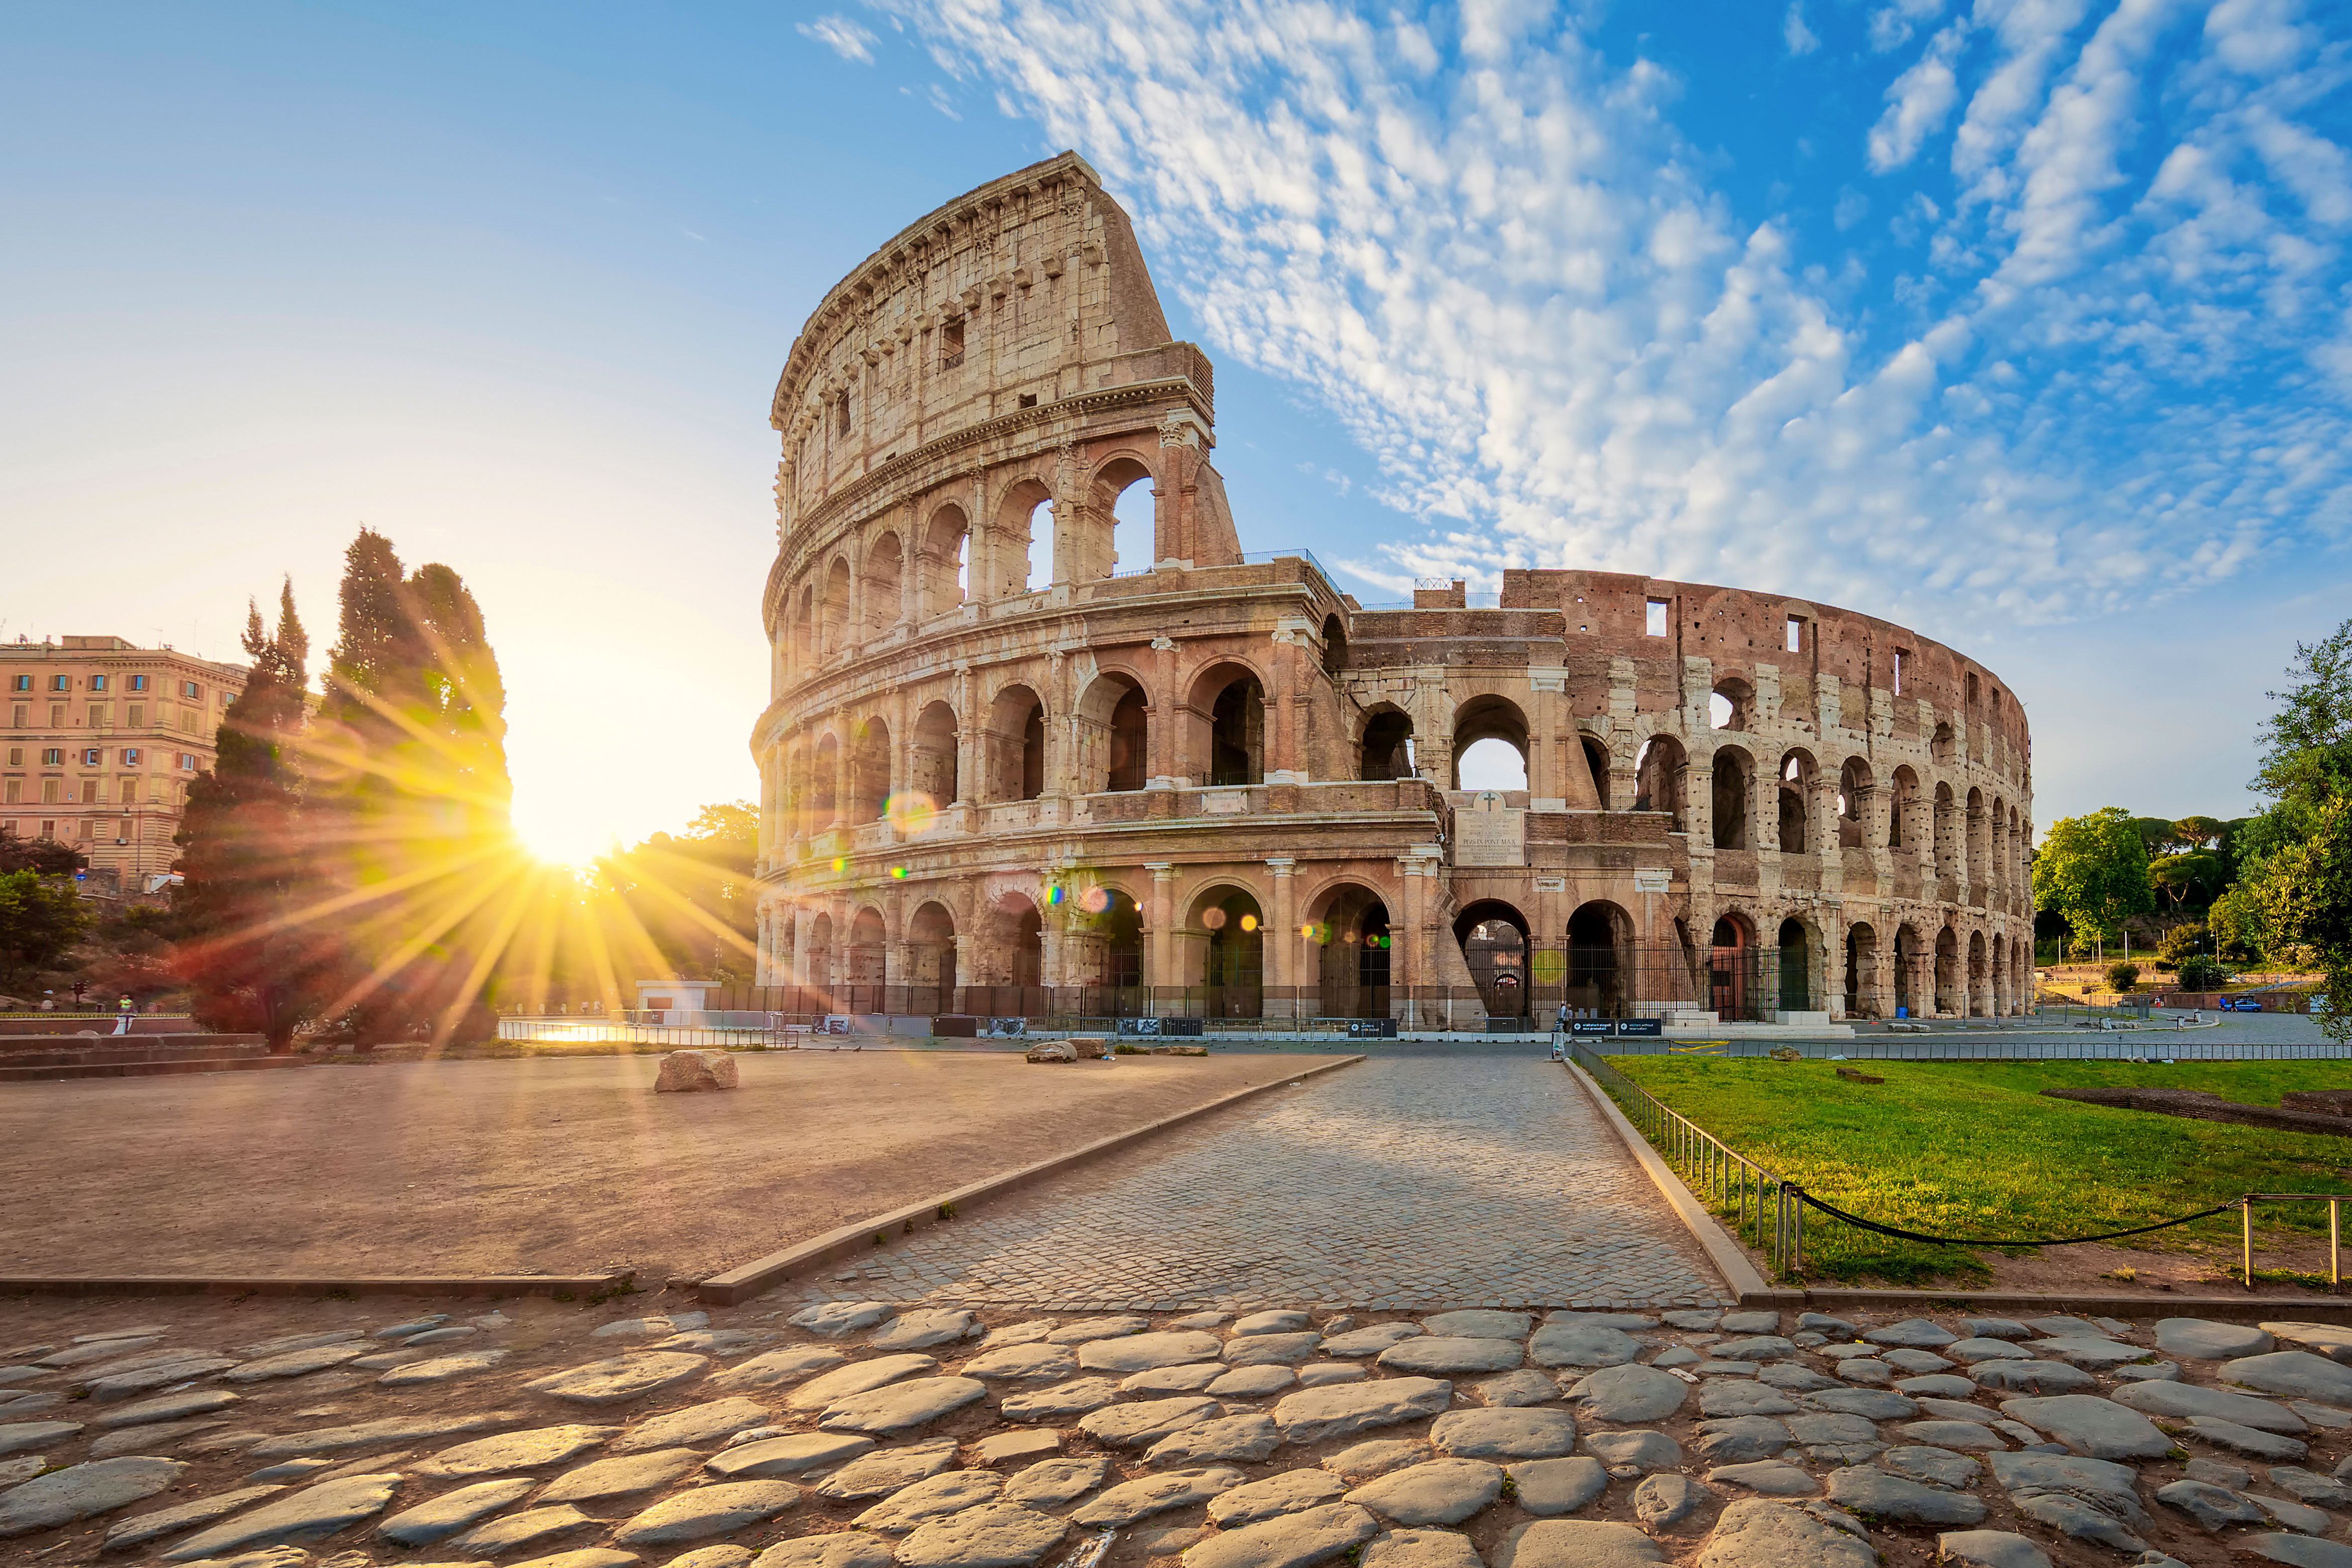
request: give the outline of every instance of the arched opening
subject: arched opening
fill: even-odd
[[[1839,841],[1841,848],[1865,847],[1865,814],[1872,784],[1871,773],[1867,764],[1859,758],[1847,760],[1842,766],[1838,795]]]
[[[970,525],[962,510],[950,504],[934,513],[925,535],[921,551],[923,577],[920,613],[927,617],[943,614],[963,604],[969,594]]]
[[[821,632],[822,652],[828,657],[845,647],[851,595],[851,573],[846,559],[836,557],[828,568],[821,613]]]
[[[1727,915],[1717,920],[1712,928],[1708,963],[1709,981],[1709,1006],[1723,1020],[1748,1019],[1754,984],[1755,952],[1751,934],[1742,918]]]
[[[1077,707],[1080,754],[1077,769],[1081,790],[1087,793],[1138,791],[1146,787],[1148,771],[1148,700],[1140,684],[1124,672],[1113,671],[1099,675],[1087,688]]]
[[[1966,1010],[1959,995],[1959,951],[1956,932],[1948,926],[1938,931],[1935,946],[1933,984],[1936,1009],[1940,1014],[1953,1016]]]
[[[1685,801],[1686,773],[1685,755],[1679,742],[1665,735],[1653,736],[1643,746],[1636,763],[1636,795],[1633,809],[1637,812],[1652,811],[1671,814],[1674,832],[1685,831]]]
[[[1016,684],[999,693],[992,706],[990,725],[986,739],[990,755],[991,800],[1003,802],[1034,800],[1044,793],[1045,763],[1045,715],[1043,703],[1029,687]]]
[[[1712,772],[1712,831],[1715,848],[1721,850],[1739,850],[1750,847],[1748,819],[1751,781],[1751,763],[1745,753],[1736,749],[1725,748],[1715,752]]]
[[[1374,711],[1366,726],[1361,742],[1360,777],[1366,781],[1380,781],[1414,776],[1411,747],[1413,728],[1410,716],[1393,708]]]
[[[1898,1017],[1918,1016],[1920,1006],[1916,980],[1922,955],[1922,942],[1912,926],[1906,923],[1898,926],[1895,938],[1894,967],[1895,1005]]]
[[[1097,887],[1080,896],[1079,906],[1084,917],[1080,933],[1095,946],[1094,981],[1100,989],[1099,1000],[1088,1009],[1112,1016],[1133,1016],[1144,1012],[1142,915],[1134,899],[1119,889]]]
[[[1779,1007],[1783,1012],[1816,1011],[1811,993],[1810,933],[1801,921],[1791,918],[1782,921],[1777,934],[1777,953]]]
[[[912,913],[908,928],[905,1012],[938,1014],[955,1011],[954,989],[958,984],[955,957],[955,928],[951,913],[937,901],[926,901]]]
[[[829,732],[818,742],[809,776],[807,791],[808,831],[814,832],[825,828],[837,819],[837,783],[839,776],[839,749],[836,738]]]
[[[898,623],[900,617],[903,550],[897,533],[885,533],[868,551],[865,582],[865,633],[869,639],[887,635]]]
[[[1322,631],[1322,667],[1326,674],[1336,677],[1348,668],[1349,653],[1346,629],[1339,616],[1335,613],[1327,616]]]
[[[1847,1016],[1874,1017],[1880,1016],[1876,986],[1877,940],[1874,931],[1866,923],[1856,923],[1848,929],[1845,945],[1846,970],[1845,1009]]]
[[[1524,916],[1515,907],[1495,900],[1478,900],[1461,910],[1454,923],[1454,933],[1488,1016],[1496,1017],[1527,1017],[1532,975],[1530,931]]]
[[[1752,728],[1754,699],[1752,687],[1743,678],[1728,677],[1715,686],[1709,700],[1710,726],[1713,730],[1740,731]]]
[[[1580,753],[1591,777],[1599,809],[1605,811],[1612,809],[1611,798],[1611,757],[1607,747],[1598,737],[1586,733],[1580,736]]]
[[[882,818],[890,790],[890,738],[887,721],[877,716],[866,718],[854,731],[851,762],[851,798],[848,820],[856,824]]]
[[[943,807],[958,801],[957,722],[952,710],[945,701],[934,701],[925,706],[918,717],[908,757],[910,793],[922,798],[910,802],[912,808]]]
[[[860,910],[852,921],[847,946],[845,980],[849,994],[842,999],[842,1010],[862,1015],[886,1011],[882,994],[886,975],[887,931],[882,915],[871,907]]]
[[[1110,520],[1108,548],[1099,560],[1088,560],[1068,574],[1072,582],[1149,570],[1156,561],[1156,490],[1149,469],[1137,458],[1121,458],[1106,466],[1094,480],[1097,509]]]
[[[1608,901],[1592,901],[1577,908],[1568,923],[1563,1000],[1574,1015],[1602,1017],[1632,1016],[1633,921],[1623,910]]]
[[[1264,782],[1265,740],[1265,703],[1263,689],[1256,676],[1245,668],[1228,664],[1215,667],[1195,681],[1192,704],[1192,754],[1201,777],[1211,786],[1256,784]]]
[[[1386,903],[1370,889],[1355,884],[1342,884],[1318,899],[1319,910],[1308,922],[1306,934],[1318,944],[1318,1013],[1326,1017],[1380,1017],[1391,1016],[1392,940]]]
[[[1223,1018],[1261,1016],[1263,1001],[1263,914],[1254,896],[1240,889],[1219,889],[1214,903],[1204,903],[1195,915],[1196,925],[1206,933],[1202,974],[1205,1016]]]
[[[1793,751],[1783,755],[1778,784],[1778,826],[1780,849],[1784,854],[1808,854],[1809,798],[1813,767],[1812,758],[1801,752]]]
[[[1454,720],[1453,790],[1528,790],[1528,725],[1517,705],[1501,697],[1487,695],[1470,700],[1457,710]]]

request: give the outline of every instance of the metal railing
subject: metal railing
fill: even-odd
[[[1767,1258],[1776,1277],[1791,1279],[1801,1275],[1804,1237],[1803,1206],[1796,1185],[1747,1156],[1642,1089],[1572,1037],[1566,1046],[1571,1060],[1601,1084],[1702,1203],[1731,1221],[1734,1234]]]

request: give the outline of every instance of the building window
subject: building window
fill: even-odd
[[[70,678],[66,675],[57,675],[52,678],[52,691],[63,692],[70,690]]]
[[[43,752],[43,766],[62,766],[63,748],[46,748]]]
[[[101,674],[91,677],[90,681],[90,689],[95,692],[101,692],[107,690],[109,679],[106,675]]]
[[[1664,637],[1669,634],[1670,600],[1653,597],[1646,602],[1645,635]]]
[[[1785,650],[1789,652],[1801,652],[1804,623],[1801,617],[1790,616],[1786,619],[1785,637]]]
[[[197,683],[184,680],[182,684],[182,696],[186,700],[197,700],[201,696],[201,689]]]
[[[148,677],[142,674],[129,676],[129,689],[134,692],[143,692],[148,689]]]
[[[145,721],[145,704],[136,703],[127,704],[127,725],[134,729],[143,727]]]

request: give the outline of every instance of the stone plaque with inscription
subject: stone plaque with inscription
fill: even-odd
[[[1470,805],[1456,811],[1454,820],[1456,837],[1454,861],[1457,867],[1519,868],[1525,866],[1525,810],[1507,807],[1500,794],[1484,791]]]

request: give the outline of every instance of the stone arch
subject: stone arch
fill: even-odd
[[[1622,908],[1610,900],[1591,900],[1578,906],[1567,922],[1565,963],[1563,972],[1564,1001],[1573,1012],[1605,1017],[1633,1016],[1634,973],[1634,922]]]
[[[1450,789],[1463,790],[1462,770],[1465,755],[1474,747],[1491,742],[1508,747],[1517,756],[1519,782],[1516,785],[1505,784],[1504,788],[1526,789],[1531,754],[1530,727],[1525,714],[1517,703],[1497,694],[1488,693],[1469,697],[1456,707],[1453,726]]]
[[[1745,678],[1727,675],[1717,682],[1710,695],[1709,705],[1710,728],[1718,731],[1745,731],[1754,728],[1756,715],[1754,688]]]
[[[1478,900],[1461,909],[1453,923],[1454,935],[1489,1016],[1524,1017],[1528,1015],[1533,973],[1532,929],[1523,913],[1513,905],[1499,900]]]
[[[1777,821],[1779,847],[1783,854],[1803,854],[1818,852],[1812,844],[1811,798],[1818,766],[1811,752],[1801,748],[1792,748],[1781,754],[1777,775]]]
[[[1090,481],[1090,503],[1084,530],[1072,530],[1087,536],[1069,540],[1074,555],[1069,571],[1056,573],[1061,580],[1080,583],[1150,569],[1157,558],[1155,521],[1158,478],[1147,461],[1132,451],[1118,451],[1097,468]],[[1136,485],[1149,485],[1141,509],[1129,503],[1129,510],[1142,515],[1121,519],[1118,514],[1120,504]]]
[[[1632,810],[1666,813],[1672,816],[1674,831],[1686,831],[1685,795],[1687,776],[1686,755],[1678,739],[1660,732],[1648,738],[1638,755],[1636,764],[1636,795]]]
[[[1319,1015],[1333,1017],[1377,1017],[1391,1016],[1393,938],[1387,900],[1375,888],[1344,878],[1318,891],[1308,904],[1305,938],[1316,943]]]
[[[1858,921],[1848,927],[1845,937],[1845,1012],[1848,1016],[1876,1017],[1882,1013],[1877,981],[1878,936],[1873,925]]]
[[[1209,665],[1192,682],[1186,720],[1190,774],[1211,786],[1261,784],[1264,780],[1265,748],[1265,685],[1258,671],[1242,660],[1226,658]]]
[[[1868,847],[1868,814],[1875,784],[1868,761],[1857,756],[1848,758],[1841,766],[1837,798],[1839,844],[1842,848]]]
[[[950,612],[966,602],[968,592],[971,530],[962,507],[950,502],[933,510],[923,532],[919,559],[921,574],[919,616],[927,618]]]
[[[819,740],[814,754],[808,778],[807,797],[808,831],[820,831],[838,820],[837,785],[839,777],[840,747],[836,736],[828,731]]]
[[[1097,675],[1076,703],[1078,742],[1077,777],[1079,793],[1139,791],[1147,785],[1149,767],[1149,700],[1141,679],[1122,668],[1108,668]]]
[[[1713,753],[1711,795],[1713,843],[1717,850],[1742,850],[1753,847],[1748,830],[1750,804],[1753,789],[1754,761],[1746,751],[1737,746],[1718,746]]]
[[[852,592],[852,573],[846,555],[836,555],[826,570],[823,598],[819,605],[820,618],[819,637],[821,653],[828,658],[846,647]]]
[[[1015,597],[1049,584],[1054,576],[1052,501],[1050,486],[1032,475],[1014,480],[1002,492],[996,508],[990,554],[994,568],[993,598]]]
[[[906,943],[907,973],[904,982],[910,994],[908,1000],[912,1011],[940,1013],[955,1011],[952,993],[960,983],[957,969],[956,928],[952,910],[936,899],[920,903],[908,919]]]
[[[1014,682],[999,690],[992,704],[989,721],[982,738],[986,752],[982,771],[988,782],[986,799],[996,802],[1034,800],[1044,795],[1045,773],[1045,710],[1041,698],[1025,683]]]
[[[874,714],[860,721],[853,730],[850,761],[850,795],[846,817],[853,825],[877,820],[885,815],[890,790],[891,775],[890,734],[887,721]]]
[[[1349,667],[1349,647],[1346,628],[1341,617],[1335,612],[1325,616],[1322,630],[1321,665],[1326,675],[1335,677],[1344,672]]]
[[[959,767],[957,721],[952,706],[942,700],[927,703],[919,713],[910,741],[908,755],[908,789],[926,798],[933,807],[945,807],[959,801]]]
[[[901,616],[904,547],[897,531],[886,531],[871,543],[866,552],[862,598],[865,610],[865,636],[869,639],[884,637],[898,624]]]
[[[1370,782],[1414,776],[1410,748],[1414,730],[1411,714],[1391,704],[1381,703],[1367,710],[1359,745],[1360,778]]]
[[[1186,923],[1187,934],[1198,932],[1200,983],[1203,989],[1203,1015],[1212,1017],[1256,1017],[1263,1015],[1265,910],[1254,890],[1231,880],[1218,880],[1194,896]]]

